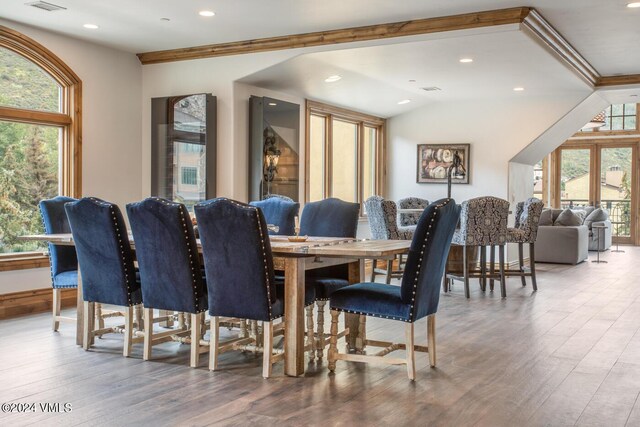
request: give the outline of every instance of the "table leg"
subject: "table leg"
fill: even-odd
[[[77,274],[78,285],[77,288],[77,310],[76,317],[77,321],[76,340],[76,344],[83,347],[84,327],[84,323],[83,319],[84,317],[83,302],[82,283],[80,267],[78,265]]]
[[[284,342],[285,350],[285,374],[289,376],[298,376],[304,374],[304,338],[305,334],[304,323],[305,258],[285,258],[285,338]]]
[[[361,325],[359,314],[344,313],[345,319],[345,328],[349,328],[350,334],[346,336],[347,350],[350,351],[364,352],[366,346],[363,341],[358,341],[359,329]],[[349,281],[351,284],[360,283],[364,277],[364,260],[360,260],[349,263]],[[362,336],[366,336],[366,331],[362,331]],[[362,327],[364,328],[365,324],[363,322]]]

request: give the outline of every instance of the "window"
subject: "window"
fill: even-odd
[[[335,197],[347,201],[361,203],[369,197],[381,193],[383,177],[382,157],[384,146],[384,119],[355,112],[307,100],[307,185],[306,198],[308,202],[330,197]]]
[[[197,168],[195,167],[182,167],[181,170],[181,177],[182,175],[181,183],[184,185],[197,185]]]
[[[626,104],[615,104],[611,105],[604,111],[605,115],[605,125],[598,128],[582,128],[580,132],[635,132],[638,128],[638,111],[637,104],[633,103]]]
[[[18,237],[25,234],[42,233],[43,229],[37,204],[41,199],[53,197],[59,194],[76,197],[81,193],[80,169],[81,161],[80,133],[81,81],[61,60],[45,48],[29,38],[5,27],[0,26],[0,271],[15,269],[40,267],[48,265],[48,260],[44,252],[47,246],[20,241]]]

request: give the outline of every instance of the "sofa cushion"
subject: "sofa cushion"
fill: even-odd
[[[540,217],[539,222],[539,226],[549,226],[553,225],[553,213],[551,209],[544,209],[541,214]]]
[[[562,211],[555,221],[553,226],[577,226],[582,225],[584,218],[574,212],[570,209],[566,209]]]
[[[609,217],[608,213],[604,210],[600,208],[597,208],[586,217],[584,221],[584,225],[587,225],[591,230],[592,223],[595,222],[605,221],[609,219]]]

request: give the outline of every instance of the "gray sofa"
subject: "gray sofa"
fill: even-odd
[[[535,256],[537,262],[576,264],[588,259],[588,251],[598,250],[603,251],[609,249],[612,243],[612,226],[610,220],[595,221],[587,225],[564,226],[558,225],[544,225],[542,215],[535,245]],[[551,209],[551,221],[555,222],[563,209]],[[593,211],[593,207],[575,208],[575,210],[586,210],[585,217]],[[607,229],[592,229],[593,225],[605,225]],[[598,239],[596,233],[600,234]]]

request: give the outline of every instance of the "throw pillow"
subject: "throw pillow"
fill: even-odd
[[[553,224],[552,211],[551,209],[544,209],[541,214],[540,217],[539,222],[539,226],[552,226]]]
[[[577,226],[582,225],[583,221],[581,217],[577,215],[570,209],[565,209],[559,215],[554,223],[554,226]]]
[[[585,210],[579,209],[572,209],[572,212],[579,217],[580,217],[581,221],[582,221],[581,224],[583,223],[587,215],[587,213]]]
[[[598,222],[605,221],[609,219],[609,217],[608,213],[604,210],[600,208],[597,208],[590,214],[585,218],[584,223],[586,225],[591,229],[592,223],[594,222]]]

